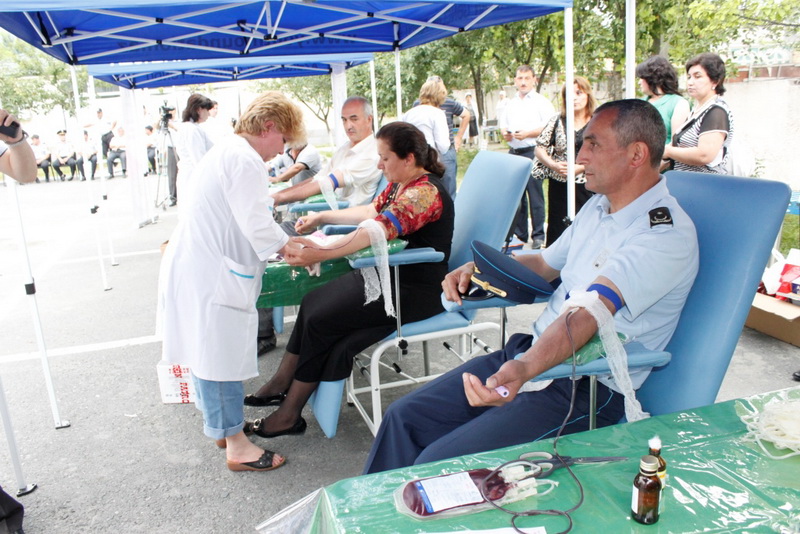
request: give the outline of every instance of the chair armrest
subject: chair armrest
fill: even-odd
[[[321,229],[322,233],[326,235],[343,235],[348,234],[356,230],[359,227],[355,225],[324,225]]]
[[[444,293],[441,296],[441,302],[446,312],[466,311],[489,308],[502,308],[520,305],[518,303],[498,297],[494,297],[483,300],[463,300],[461,305],[445,299]]]
[[[652,351],[637,342],[631,342],[623,346],[628,356],[628,369],[637,369],[655,367],[660,367],[669,363],[671,359],[671,354],[663,351]],[[588,363],[576,367],[576,375],[609,375],[611,372],[606,358],[599,358]],[[572,364],[562,363],[535,377],[532,381],[536,381],[570,377],[572,373]],[[520,358],[521,354],[515,357]]]
[[[429,247],[421,248],[407,249],[388,256],[390,266],[423,263],[432,263],[442,261],[445,254]],[[355,269],[358,268],[372,267],[376,265],[376,261],[374,257],[367,257],[349,261],[351,267]]]
[[[314,203],[300,202],[292,205],[288,208],[290,213],[307,212],[312,212],[327,211],[331,209],[327,202],[316,202]],[[345,201],[337,201],[338,207],[340,209],[344,209],[349,207],[349,202]]]

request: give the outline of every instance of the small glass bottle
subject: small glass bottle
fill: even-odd
[[[662,443],[659,436],[655,436],[648,441],[649,450],[649,454],[657,458],[658,460],[658,468],[657,473],[661,482],[662,489],[667,485],[667,461],[661,456]]]
[[[632,518],[636,521],[643,524],[652,524],[657,522],[659,517],[659,507],[661,492],[661,483],[657,474],[658,464],[658,459],[650,455],[641,456],[640,465],[640,471],[636,476],[633,482],[631,509]]]

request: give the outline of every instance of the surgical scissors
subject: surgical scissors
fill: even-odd
[[[564,456],[555,457],[553,454],[545,452],[529,452],[520,455],[519,460],[530,463],[533,468],[531,475],[536,478],[543,478],[548,477],[557,469],[577,464],[601,463],[627,460],[629,457],[615,456],[580,457]]]

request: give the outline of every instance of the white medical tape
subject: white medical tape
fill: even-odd
[[[386,316],[395,316],[391,290],[391,281],[388,258],[388,247],[384,227],[374,219],[369,219],[362,222],[358,226],[365,229],[368,233],[370,240],[372,251],[376,261],[376,266],[362,269],[362,273],[365,283],[365,304],[376,300],[383,293]]]
[[[586,309],[598,323],[598,333],[604,348],[612,375],[618,387],[625,398],[625,409],[626,417],[629,422],[641,420],[649,417],[649,413],[644,412],[639,402],[636,398],[628,370],[627,355],[615,330],[613,317],[606,306],[600,300],[597,291],[588,292],[581,290],[571,290],[569,299],[564,302],[561,311],[563,313],[571,308],[580,307]]]
[[[330,179],[329,175],[318,175],[313,179],[319,184],[321,193],[331,210],[338,210],[338,203],[334,191],[333,184]]]

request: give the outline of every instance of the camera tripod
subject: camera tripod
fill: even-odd
[[[156,165],[156,173],[158,178],[155,195],[155,207],[161,207],[164,211],[176,200],[169,189],[170,181],[175,179],[171,177],[177,176],[177,155],[174,142],[168,125],[169,117],[165,116],[160,120],[158,133],[159,139],[157,144]],[[162,178],[166,178],[167,188],[166,193],[162,196],[161,185],[162,187]]]

